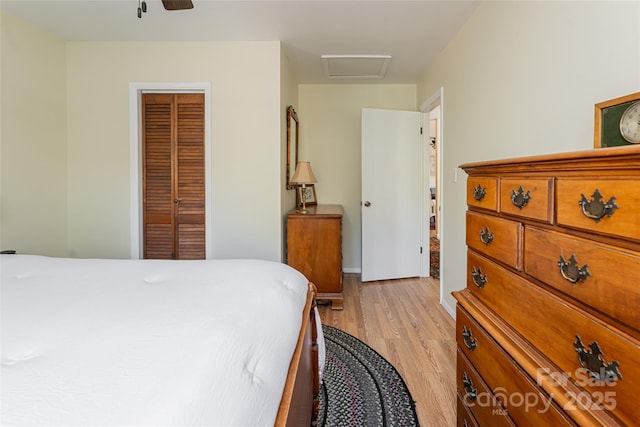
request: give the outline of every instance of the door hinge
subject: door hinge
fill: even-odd
[[[421,245],[420,250],[420,254],[424,253],[423,252],[423,248]]]
[[[423,133],[423,127],[420,127],[420,135],[424,134]]]

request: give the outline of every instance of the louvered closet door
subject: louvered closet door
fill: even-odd
[[[204,146],[204,94],[143,94],[143,140],[144,258],[167,259],[205,259],[205,177]]]

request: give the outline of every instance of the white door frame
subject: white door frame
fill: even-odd
[[[421,245],[422,249],[421,260],[421,277],[430,277],[430,232],[429,228],[430,214],[430,200],[428,196],[430,168],[429,155],[429,121],[428,112],[420,111],[421,125],[421,146],[422,168],[422,209],[421,232]]]
[[[129,84],[130,160],[130,258],[135,259],[143,259],[143,226],[142,209],[141,134],[141,94],[146,93],[204,93],[205,123],[205,251],[207,259],[212,258],[213,248],[212,211],[211,189],[212,187],[211,176],[211,82],[135,82]]]
[[[440,105],[440,116],[439,116],[437,133],[439,137],[439,146],[436,152],[436,184],[438,205],[439,211],[436,216],[438,223],[436,228],[440,230],[440,235],[441,255],[442,255],[444,231],[442,227],[443,209],[443,194],[441,190],[442,184],[442,158],[444,135],[443,130],[444,92],[444,88],[440,86],[440,89],[430,96],[420,107],[420,113],[427,114],[436,107]],[[443,282],[442,257],[440,255],[440,281]],[[443,286],[440,286],[440,302],[443,303]],[[422,222],[428,221],[428,212],[425,212],[425,218]],[[426,247],[431,248],[428,240]]]

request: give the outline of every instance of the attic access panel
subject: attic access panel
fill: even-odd
[[[162,0],[163,5],[166,10],[182,10],[191,9],[193,8],[193,4],[191,0]]]
[[[391,57],[390,55],[321,55],[325,77],[332,79],[367,78],[376,79],[380,79],[385,76]]]

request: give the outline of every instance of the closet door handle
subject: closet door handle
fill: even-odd
[[[174,198],[174,203],[179,204],[181,203],[181,199],[176,198],[175,200]]]

